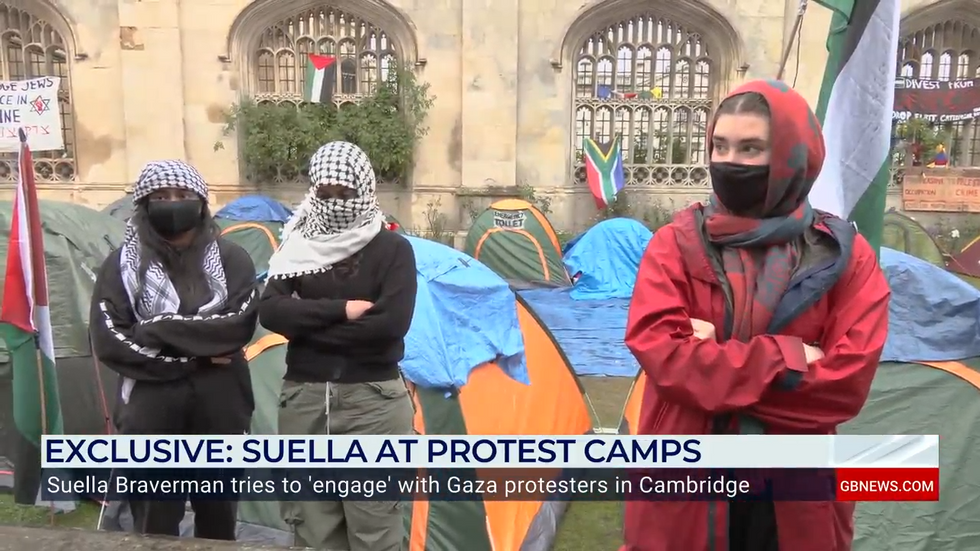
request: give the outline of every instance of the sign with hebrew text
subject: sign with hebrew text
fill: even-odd
[[[59,151],[64,149],[64,145],[58,96],[60,77],[42,77],[32,79],[12,81],[0,81],[0,152],[19,152],[20,146],[18,129],[23,129],[27,135],[29,145],[32,151]]]

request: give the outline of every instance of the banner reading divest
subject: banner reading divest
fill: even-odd
[[[33,152],[64,150],[64,145],[58,95],[61,79],[57,77],[43,77],[31,79],[12,81],[0,81],[0,152],[19,152],[21,145],[18,132],[21,128],[27,133],[29,147]]]

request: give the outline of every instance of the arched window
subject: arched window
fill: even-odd
[[[706,134],[713,97],[713,65],[710,52],[698,32],[654,15],[638,15],[600,30],[585,40],[577,54],[574,81],[576,182],[586,182],[582,156],[582,145],[585,138],[607,141],[620,133],[627,185],[704,185],[707,180],[706,161]]]
[[[356,101],[361,97],[372,94],[379,83],[388,80],[390,71],[396,70],[397,48],[385,31],[358,17],[331,7],[318,7],[295,15],[266,28],[260,38],[252,57],[254,62],[252,71],[254,96],[261,102],[301,101],[304,89],[306,74],[306,54],[316,53],[336,55],[338,60],[334,97],[336,103]]]
[[[75,177],[74,140],[74,123],[70,89],[68,54],[63,36],[48,23],[25,10],[19,9],[0,1],[0,80],[17,80],[48,76],[61,76],[61,83],[58,97],[65,150],[61,151],[43,151],[34,152],[36,179],[42,182],[53,182],[70,181]],[[0,181],[14,181],[17,153],[0,153]]]
[[[980,58],[977,54],[980,50],[980,29],[968,23],[958,20],[931,24],[908,34],[900,40],[898,56],[898,77],[950,81],[980,78]],[[947,138],[950,164],[954,166],[980,166],[980,121],[975,119],[946,123],[934,123],[933,128],[941,131],[943,137]]]

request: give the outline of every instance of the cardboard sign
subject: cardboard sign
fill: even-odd
[[[23,129],[27,135],[28,143],[32,151],[59,151],[64,149],[58,92],[60,81],[60,77],[43,77],[33,79],[14,81],[0,81],[0,152],[15,152],[20,150],[19,129]]]
[[[913,168],[906,172],[902,186],[903,207],[905,211],[960,212],[980,213],[980,169],[923,169]]]

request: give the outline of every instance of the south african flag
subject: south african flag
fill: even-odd
[[[625,180],[621,146],[621,135],[617,134],[610,142],[600,143],[591,138],[585,138],[583,148],[588,186],[595,200],[598,209],[604,209],[613,203],[618,192],[622,190],[625,184]]]

